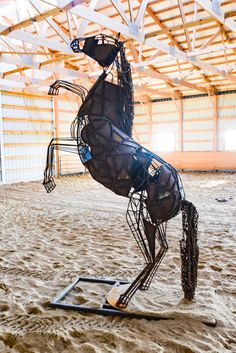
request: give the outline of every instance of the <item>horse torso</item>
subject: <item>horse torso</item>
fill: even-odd
[[[172,210],[172,216],[179,211],[180,200],[183,196],[180,191],[182,185],[175,170],[156,155],[140,145],[125,133],[126,128],[125,123],[126,118],[122,103],[122,87],[113,84],[103,80],[98,80],[88,94],[78,113],[79,125],[81,120],[81,126],[78,130],[80,133],[79,139],[83,143],[85,151],[89,152],[90,157],[83,161],[84,164],[94,179],[117,194],[123,196],[128,197],[131,191],[136,192],[145,192],[144,200],[154,222],[158,219],[163,219],[162,214],[168,214],[166,207]]]

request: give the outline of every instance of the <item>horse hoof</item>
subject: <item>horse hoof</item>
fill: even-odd
[[[113,286],[108,294],[106,299],[109,304],[114,307],[121,309],[125,309],[127,305],[127,303],[119,302],[119,300],[122,294],[124,294],[128,288],[129,288],[130,284],[125,284],[121,285],[117,284],[116,286]]]

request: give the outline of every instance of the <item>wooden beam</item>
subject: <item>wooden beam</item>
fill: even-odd
[[[160,20],[156,14],[154,14],[154,13],[150,7],[149,5],[147,8],[147,12],[152,18],[157,25],[162,29],[168,29]],[[182,50],[182,48],[179,44],[175,37],[174,38],[173,34],[168,31],[166,34],[169,39],[170,39],[173,44],[174,45],[180,50]],[[148,35],[146,35],[146,38],[148,38]]]
[[[229,44],[233,44],[232,40],[227,32],[226,32],[225,28],[221,25],[220,24],[220,29],[222,34],[224,35],[226,39]],[[236,48],[232,48],[232,50],[236,55]]]
[[[34,123],[32,124],[36,123],[40,123],[51,124],[52,126],[52,121],[47,119],[48,120],[44,119],[40,119],[24,118],[9,117],[5,117],[4,116],[3,121],[19,122],[23,122]]]
[[[216,1],[214,0],[212,2],[209,0],[195,0],[195,2],[199,5],[216,19],[218,22],[222,23],[222,24],[233,32],[236,33],[236,23],[234,20],[230,18],[226,18],[225,13],[220,6],[217,6],[216,8]]]
[[[145,38],[143,33],[139,32],[135,34],[131,32],[128,26],[124,25],[119,22],[104,15],[96,12],[84,7],[84,6],[79,5],[69,11],[90,21],[106,27],[114,31],[119,32],[124,35],[124,36],[137,41],[153,48],[159,49],[172,56],[176,59],[180,59],[194,64],[195,65],[208,72],[225,77],[224,72],[219,70],[215,67],[211,65],[196,58],[189,57],[184,53],[178,49],[170,46],[156,39],[150,38]],[[232,76],[232,80],[235,78]],[[231,79],[229,76],[227,78]]]
[[[183,138],[183,122],[184,118],[183,103],[183,99],[181,99],[177,101],[179,105],[179,117],[178,121],[179,127],[179,147],[181,153],[184,149]]]
[[[26,42],[28,42],[38,46],[42,46],[56,51],[60,51],[63,53],[71,53],[73,56],[73,51],[68,46],[54,40],[49,40],[45,37],[44,37],[37,35],[32,34],[21,30],[17,30],[8,34],[8,37]],[[0,25],[0,31],[3,31],[6,26]]]
[[[199,50],[204,49],[211,45],[220,34],[221,33],[220,29],[210,37],[200,48],[201,49]]]
[[[190,39],[188,31],[188,28],[186,28],[186,21],[185,17],[184,8],[182,2],[179,0],[178,0],[178,4],[182,20],[183,24],[183,25],[185,36],[186,37],[189,51],[192,51],[192,48]]]
[[[47,100],[47,101],[52,99],[51,96],[46,95],[34,94],[22,92],[17,92],[9,91],[11,92],[3,90],[2,89],[2,94],[6,94],[12,96],[17,96],[26,97],[30,98],[37,99],[37,98]]]
[[[132,33],[127,25],[125,25],[116,20],[105,15],[90,9],[84,6],[80,5],[77,6],[69,10],[70,12],[91,22],[103,26],[116,32],[119,33],[119,32],[129,38],[131,38],[135,40],[138,40],[138,42],[144,42],[144,34],[140,32],[136,33]],[[46,2],[51,4],[52,6],[54,2],[53,0],[52,0],[47,0]],[[45,0],[41,0],[44,1],[45,3]],[[58,4],[57,7],[59,6]]]
[[[74,70],[67,69],[54,65],[43,65],[43,62],[30,62],[24,59],[20,58],[9,58],[8,56],[2,55],[1,60],[3,62],[15,65],[23,66],[24,67],[33,68],[39,70],[41,64],[41,70],[53,73],[57,73],[62,74],[66,77],[73,77],[78,79],[80,78],[89,79],[89,75],[87,73],[81,72]]]
[[[2,180],[1,180],[4,184],[5,180],[5,157],[4,140],[3,126],[3,122],[2,99],[2,95],[0,90],[0,140],[1,158]]]
[[[37,111],[52,112],[52,108],[39,107],[35,105],[36,106],[30,106],[14,104],[2,104],[2,108],[8,109],[12,109],[13,107],[13,109],[24,110],[33,110]]]
[[[147,11],[149,14],[153,19],[160,27],[160,28],[165,29],[166,27],[153,12],[149,7],[147,10]],[[171,33],[167,33],[168,38],[169,38],[174,45],[181,51],[183,52],[184,50],[182,46],[180,45],[176,39]],[[210,81],[205,74],[202,74],[201,76],[206,83],[209,83]],[[211,87],[210,89],[208,88],[210,94],[215,94],[216,90],[216,88],[215,87]],[[192,64],[195,69],[200,70],[196,65]],[[189,39],[190,50],[191,48],[191,44]],[[184,24],[186,24],[185,17],[184,19]],[[177,63],[179,67],[179,63],[177,59]],[[182,11],[184,10],[181,7]],[[184,14],[183,15],[184,17]],[[188,32],[187,33],[188,35]]]
[[[46,19],[45,17],[46,22],[50,25],[61,38],[68,44],[70,43],[70,38],[64,34],[62,30],[60,28],[51,18],[47,17]],[[31,4],[36,10],[39,14],[43,14],[44,12],[44,11],[39,2],[37,1],[39,0],[28,0]]]
[[[173,152],[165,153],[163,152],[159,153],[160,157],[167,161],[177,169],[208,170],[208,171],[223,170],[232,170],[236,171],[236,152],[214,152]]]
[[[183,25],[176,25],[169,28],[162,29],[157,31],[154,31],[150,33],[146,34],[146,38],[150,38],[164,34],[171,33],[175,33],[173,32],[183,30]],[[216,21],[214,17],[210,16],[212,17],[202,18],[195,21],[191,21],[186,23],[185,26],[187,28],[198,26],[210,23],[210,22],[214,22]],[[236,16],[236,11],[229,11],[231,12],[227,12],[225,15],[226,18],[230,18]]]
[[[149,77],[153,77],[155,74],[155,73],[158,74],[158,78],[164,80],[169,88],[171,89],[174,87],[174,83],[171,78],[166,75],[162,75],[159,70],[154,67],[153,65],[149,65],[148,67],[152,71],[148,71],[145,69],[141,70],[143,71],[141,72],[133,67],[133,70],[140,74],[143,72],[148,75],[148,72],[149,72]],[[127,43],[127,45],[131,51],[134,58],[134,62],[135,60],[136,64],[139,60],[139,54],[132,42],[131,43]],[[178,99],[181,95],[182,94],[178,91],[174,92],[171,92],[170,94],[174,99]],[[154,74],[150,76],[150,72],[154,72]],[[163,93],[162,93],[159,94],[165,96],[167,95]],[[143,59],[143,57],[140,58]]]
[[[62,55],[60,56],[55,57],[57,58],[50,59],[39,64],[39,68],[40,70],[43,66],[48,65],[54,63],[56,63],[60,61],[63,61],[72,57],[71,55]]]
[[[194,26],[192,33],[192,49],[196,48],[195,47],[196,35],[196,26]],[[194,5],[194,9],[193,20],[196,21],[198,12],[198,6],[195,2]],[[185,25],[185,27],[187,30],[186,26],[186,22]]]
[[[142,24],[145,16],[145,12],[149,2],[149,0],[142,0],[141,2],[139,1],[140,2],[140,6],[135,20],[135,24],[137,25],[137,28],[140,28],[141,24]]]
[[[48,135],[52,136],[52,132],[39,130],[4,130],[4,134],[9,135],[17,135],[15,134],[20,135]]]
[[[85,19],[83,19],[80,25],[77,35],[77,37],[82,37],[84,34],[85,30],[88,25],[89,21]],[[89,5],[89,9],[94,10],[97,4],[98,0],[91,0],[90,4]],[[72,14],[72,16],[76,16],[74,15]]]
[[[151,38],[145,40],[145,44],[150,46],[151,47],[159,49],[174,57],[191,63],[209,73],[209,72],[213,74],[221,76],[227,78],[232,82],[236,82],[236,76],[226,74],[225,72],[206,62],[196,58],[197,57],[191,57],[187,55],[187,54],[180,51],[176,48],[170,47],[164,43]]]
[[[218,101],[218,97],[219,96],[215,95],[211,97],[213,106],[213,141],[213,151],[218,151],[218,128],[219,130],[218,123],[219,119],[218,118],[219,110]]]
[[[72,41],[75,37],[73,31],[72,18],[72,14],[71,14],[68,12],[66,12],[66,14],[68,26],[70,37],[70,41]]]
[[[122,6],[122,4],[120,0],[110,0],[115,8],[116,8],[117,11],[126,24],[129,26],[131,22],[130,21],[126,15],[126,14]]]
[[[214,47],[206,48],[206,42],[199,50],[193,51],[189,53],[185,54],[190,57],[193,56],[205,55],[211,53],[219,51],[229,50],[232,49],[236,49],[236,43],[229,44],[225,44],[220,46]],[[218,30],[214,36],[213,34],[213,37],[218,36],[221,32],[221,30]],[[211,38],[212,40],[212,37]]]
[[[134,20],[134,4],[132,0],[128,0],[129,12],[130,17],[130,21],[133,22]]]
[[[135,95],[139,96],[142,95],[146,94],[152,96],[156,97],[157,96],[166,97],[164,98],[169,98],[174,95],[172,94],[174,93],[163,92],[160,90],[152,89],[145,86],[141,86],[134,84],[134,87]]]
[[[5,78],[5,77],[13,74],[22,72],[29,69],[29,67],[19,67],[16,69],[10,70],[3,73],[3,78]]]
[[[148,118],[148,126],[149,142],[149,147],[151,151],[153,148],[153,127],[152,110],[152,106],[151,102],[148,102],[147,110]]]
[[[157,78],[166,82],[173,83],[177,85],[178,85],[190,88],[196,90],[203,91],[201,92],[207,93],[207,89],[204,87],[193,84],[183,79],[175,78],[173,79],[171,78],[167,75],[160,73],[160,72],[148,69],[145,69],[142,71],[141,72],[150,77]],[[138,70],[134,68],[135,73]]]
[[[27,19],[17,23],[8,27],[6,26],[1,28],[0,31],[0,35],[8,35],[8,34],[20,29],[23,28],[30,26],[33,22],[39,22],[44,20],[49,17],[54,16],[58,14],[63,12],[63,9],[59,8],[53,8],[53,9],[46,11],[43,13]]]

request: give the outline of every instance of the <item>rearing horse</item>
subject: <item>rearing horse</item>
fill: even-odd
[[[134,113],[133,86],[130,66],[126,58],[123,43],[118,39],[101,34],[91,37],[74,39],[70,45],[74,52],[83,52],[97,61],[103,68],[103,72],[88,93],[84,87],[61,80],[56,81],[50,86],[49,93],[53,95],[58,94],[60,86],[80,96],[82,100],[82,104],[75,119],[71,125],[71,137],[63,139],[53,138],[48,147],[46,168],[44,174],[44,185],[48,193],[56,187],[52,176],[53,172],[54,150],[58,149],[79,154],[81,160],[94,179],[117,194],[129,198],[126,218],[131,231],[135,238],[145,260],[146,265],[124,293],[119,296],[116,306],[120,308],[125,308],[137,289],[147,290],[168,248],[166,237],[166,222],[178,214],[182,209],[183,221],[183,236],[180,243],[182,266],[182,285],[185,297],[190,300],[194,297],[197,280],[198,249],[197,242],[197,230],[198,214],[192,203],[186,201],[182,182],[176,170],[168,163],[133,140],[131,136]],[[105,79],[115,65],[116,71],[117,83],[110,82]]]

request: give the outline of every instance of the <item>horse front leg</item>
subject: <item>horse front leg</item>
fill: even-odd
[[[44,177],[43,184],[48,194],[49,193],[56,187],[56,186],[55,182],[53,178],[54,160],[54,153],[55,143],[54,143],[56,139],[52,139],[49,144],[47,151],[46,167],[44,171]]]
[[[74,84],[76,83],[71,83],[67,81],[61,80],[56,80],[50,87],[48,93],[50,95],[58,95],[59,93],[59,88],[63,88],[67,90],[80,96],[82,100],[83,102],[88,92],[87,89],[80,85]]]
[[[72,143],[73,139],[72,138],[64,139],[57,138],[53,138],[48,145],[46,163],[46,167],[44,171],[44,177],[43,184],[47,192],[48,193],[49,193],[55,189],[56,185],[53,177],[54,171],[54,155],[55,149],[78,154],[78,147],[77,145]],[[62,141],[63,139],[64,143],[59,143],[59,141]]]

